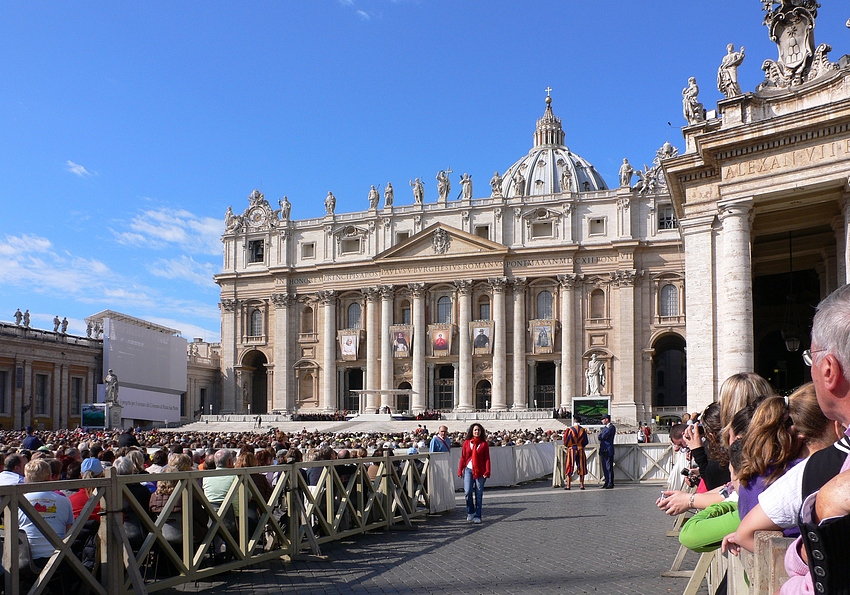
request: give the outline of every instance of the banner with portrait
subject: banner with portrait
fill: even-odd
[[[391,325],[389,328],[393,354],[393,358],[403,358],[410,357],[412,346],[412,339],[413,329],[411,325]]]
[[[442,357],[449,356],[451,352],[451,347],[453,331],[453,324],[435,324],[429,326],[429,342],[431,346],[432,355],[436,357]]]
[[[555,338],[554,334],[555,328],[555,320],[531,320],[530,327],[533,348],[532,350],[534,354],[548,354],[553,353],[554,343]]]
[[[488,355],[492,353],[493,333],[494,326],[493,321],[487,320],[474,321],[469,323],[471,341],[474,355]]]
[[[338,339],[341,355],[341,359],[347,361],[352,361],[358,359],[360,342],[360,329],[345,329],[337,331]]]

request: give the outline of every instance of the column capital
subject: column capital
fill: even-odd
[[[278,309],[287,307],[293,304],[296,300],[296,296],[287,292],[280,292],[271,294],[271,299],[276,309]]]
[[[528,284],[528,281],[526,277],[516,277],[511,282],[514,288],[515,293],[516,292],[524,291]]]
[[[610,273],[613,282],[619,287],[625,287],[634,286],[639,279],[643,276],[644,272],[632,269],[628,270],[618,270]]]
[[[421,298],[425,296],[426,290],[426,283],[409,283],[408,288],[414,298]]]
[[[367,302],[374,302],[377,300],[380,293],[379,288],[375,286],[367,287],[361,289],[362,294],[366,297]]]
[[[470,279],[466,279],[462,280],[458,280],[454,282],[456,288],[459,295],[467,296],[471,295],[473,287],[473,281]]]
[[[743,199],[718,203],[718,215],[721,222],[722,222],[731,217],[741,217],[746,215],[749,219],[751,217],[754,203],[753,198]]]
[[[558,274],[557,278],[560,285],[563,289],[570,289],[576,287],[581,284],[584,275],[574,274]]]
[[[220,306],[222,310],[229,312],[234,311],[238,303],[236,299],[228,298],[221,298],[220,302]]]
[[[715,213],[710,215],[699,216],[680,220],[679,224],[684,236],[710,231],[716,217]]]
[[[494,293],[503,293],[505,290],[508,282],[506,277],[489,277],[488,280],[488,285]]]
[[[317,298],[319,302],[323,305],[331,305],[335,302],[336,298],[336,290],[322,290],[317,292]]]
[[[382,300],[389,300],[393,299],[394,295],[394,285],[383,285],[378,287],[380,294]]]

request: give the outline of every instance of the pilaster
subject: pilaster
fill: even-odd
[[[455,282],[458,296],[458,308],[459,312],[458,321],[459,330],[458,341],[458,353],[459,375],[457,379],[457,411],[474,411],[472,384],[472,350],[469,327],[470,317],[470,306],[472,290],[472,280],[460,280]]]
[[[576,395],[575,386],[575,375],[573,371],[581,368],[580,362],[576,362],[575,340],[576,336],[575,313],[575,289],[581,281],[582,277],[576,274],[563,274],[558,276],[560,287],[560,300],[561,348],[560,407],[571,409],[571,398]]]
[[[378,380],[378,369],[379,341],[387,341],[383,333],[383,324],[378,325],[378,305],[379,291],[377,287],[368,287],[363,290],[366,300],[366,356],[365,387],[369,392],[380,388]],[[375,393],[367,392],[365,396],[365,411],[372,413],[378,409]]]
[[[323,309],[323,322],[324,329],[322,345],[323,347],[322,380],[320,407],[326,412],[332,412],[336,409],[337,395],[336,334],[336,294],[332,289],[318,292],[317,297]]]
[[[513,287],[513,347],[512,351],[513,363],[513,410],[523,411],[528,409],[529,393],[527,384],[526,365],[526,333],[525,292],[528,281],[524,278],[515,278],[512,283]]]
[[[408,287],[412,296],[413,350],[413,381],[412,385],[413,393],[411,401],[413,412],[417,413],[429,408],[429,388],[428,377],[425,360],[426,330],[424,300],[426,291],[424,283],[410,283]]]
[[[379,288],[381,299],[381,325],[380,341],[381,363],[381,390],[385,391],[393,389],[393,371],[392,344],[389,338],[390,334],[390,328],[393,318],[393,310],[394,290],[392,285],[384,285]],[[381,393],[381,407],[389,407],[392,403],[392,395],[388,393]]]
[[[505,310],[505,289],[508,281],[504,276],[487,279],[493,294],[493,312],[494,330],[492,398],[491,409],[495,411],[503,411],[507,409],[506,386],[506,336],[505,321],[507,320]]]
[[[236,359],[237,353],[237,299],[222,297],[219,305],[222,317],[222,334],[221,338],[222,352],[221,362],[224,367],[222,371],[222,400],[219,413],[237,413],[237,401],[239,397],[235,366],[239,364]]]
[[[274,346],[274,361],[277,371],[273,376],[272,409],[288,412],[294,411],[294,385],[292,378],[290,336],[292,336],[289,331],[290,323],[290,312],[291,306],[295,301],[295,296],[287,292],[280,292],[271,294],[271,299],[275,309]]]

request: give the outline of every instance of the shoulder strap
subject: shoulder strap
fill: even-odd
[[[846,436],[831,446],[813,454],[806,463],[802,479],[802,496],[804,500],[811,494],[819,490],[822,486],[839,473],[850,451],[850,439]]]

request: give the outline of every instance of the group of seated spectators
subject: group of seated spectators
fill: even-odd
[[[781,595],[817,593],[850,593],[850,566],[847,561],[850,526],[850,332],[850,284],[839,289],[818,306],[812,329],[812,349],[803,353],[804,362],[812,368],[813,382],[802,386],[786,397],[777,395],[767,381],[754,373],[734,374],[722,384],[718,400],[698,414],[692,414],[671,429],[670,439],[679,455],[678,464],[697,490],[667,489],[657,501],[657,507],[671,515],[697,511],[683,526],[679,537],[682,544],[700,553],[718,548],[737,556],[742,549],[754,551],[756,531],[782,531],[786,537],[795,538],[785,553],[785,569],[788,579],[780,588]],[[717,593],[726,591],[724,582]]]

